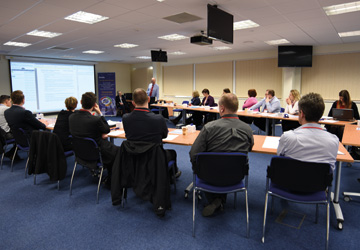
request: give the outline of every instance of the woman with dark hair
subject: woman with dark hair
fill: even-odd
[[[350,96],[349,92],[346,90],[341,90],[339,93],[339,100],[335,101],[332,106],[329,112],[328,116],[332,117],[333,115],[332,113],[334,108],[341,109],[353,109],[354,119],[359,120],[359,114],[358,109],[356,103],[352,102]],[[343,133],[344,127],[340,126],[336,126],[326,125],[326,128],[329,132],[334,134],[338,136],[340,141],[342,140]]]
[[[70,137],[69,126],[69,117],[74,111],[77,106],[78,102],[76,98],[74,97],[67,97],[65,101],[65,105],[67,109],[68,110],[62,110],[58,115],[55,126],[53,132],[57,134],[59,137],[63,146],[65,152],[66,151],[72,150],[72,142]]]
[[[209,90],[205,88],[205,89],[202,90],[202,93],[204,97],[201,104],[203,106],[208,106],[212,107],[217,106],[214,99],[210,94]],[[205,113],[204,120],[204,124],[206,124],[208,122],[216,119],[216,114],[212,113]]]
[[[245,101],[242,107],[243,111],[244,110],[251,107],[257,103],[257,98],[256,100],[257,93],[255,89],[249,89],[248,92],[248,97]],[[252,124],[252,123],[254,119],[253,117],[239,116],[239,119],[244,122],[248,124]],[[257,109],[253,111],[257,111],[260,109]]]

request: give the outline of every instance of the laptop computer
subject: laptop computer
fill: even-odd
[[[353,109],[340,109],[334,108],[332,111],[333,119],[338,120],[345,121],[349,121],[354,119]]]

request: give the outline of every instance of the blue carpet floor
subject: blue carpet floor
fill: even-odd
[[[315,224],[315,206],[280,202],[275,199],[273,215],[268,214],[265,244],[261,243],[263,214],[265,193],[266,168],[272,156],[262,154],[250,153],[249,194],[250,238],[246,238],[246,220],[244,210],[244,194],[238,194],[237,210],[233,208],[233,196],[229,195],[225,210],[210,218],[201,217],[202,202],[198,205],[196,220],[196,237],[192,238],[192,196],[185,200],[183,191],[192,180],[192,174],[189,156],[190,147],[165,144],[164,148],[175,149],[178,155],[178,165],[183,174],[177,181],[177,193],[172,192],[172,210],[167,212],[164,218],[159,218],[152,212],[152,205],[139,199],[130,190],[125,208],[112,206],[109,190],[101,187],[99,204],[96,204],[96,182],[87,169],[77,168],[73,186],[73,195],[69,197],[69,184],[74,161],[73,157],[67,158],[68,169],[66,179],[61,182],[61,187],[58,192],[56,183],[51,183],[46,174],[37,176],[37,185],[33,185],[33,175],[24,180],[25,159],[15,163],[14,172],[10,172],[10,161],[5,158],[3,169],[0,173],[0,200],[1,204],[0,215],[0,249],[147,249],[325,249],[325,219],[326,211],[324,206],[320,206],[319,223]],[[337,224],[333,208],[331,208],[330,239],[330,249],[359,249],[360,199],[356,199],[350,202],[344,202],[341,195],[340,202],[345,218],[343,231],[336,229]],[[360,185],[356,180],[360,175],[360,163],[350,167],[345,165],[343,169],[341,191],[360,191]],[[122,140],[116,139],[115,144],[120,145]],[[20,155],[25,158],[25,154]]]

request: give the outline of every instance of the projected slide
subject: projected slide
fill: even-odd
[[[79,103],[77,108],[80,108],[81,95],[86,92],[91,91],[95,93],[94,65],[79,65],[69,64],[24,62],[10,61],[11,74],[12,90],[23,90],[25,97],[25,108],[35,113],[42,112],[50,112],[59,111],[66,108],[64,102],[67,97],[73,96],[77,98]]]

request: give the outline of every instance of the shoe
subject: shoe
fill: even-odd
[[[179,172],[175,173],[175,178],[179,178],[181,176],[182,172],[181,171],[177,171]]]
[[[214,214],[218,209],[222,209],[223,207],[222,202],[220,198],[216,198],[213,202],[208,205],[203,209],[202,214],[204,217],[208,217]]]
[[[164,217],[165,213],[166,210],[161,206],[159,206],[156,210],[155,208],[155,212],[157,216],[161,218],[162,217]]]

